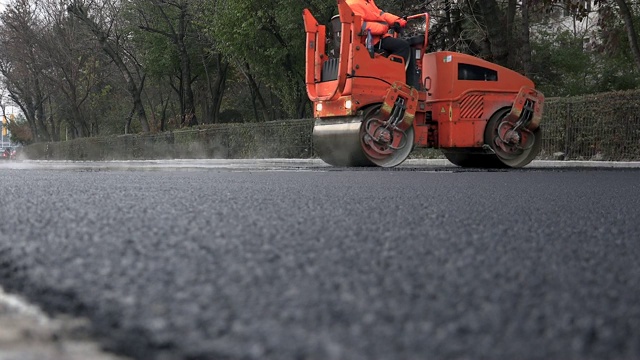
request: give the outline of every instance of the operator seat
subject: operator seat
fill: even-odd
[[[321,74],[321,82],[332,81],[338,79],[338,73],[340,49],[341,37],[341,24],[339,15],[335,15],[330,19],[331,35],[332,36],[327,39],[329,43],[328,59],[323,64]]]
[[[415,88],[422,91],[421,75],[422,77],[421,71],[417,68],[418,55],[418,51],[423,45],[425,41],[425,35],[419,35],[404,39],[409,43],[409,45],[412,50],[410,53],[406,75],[406,83],[410,86]]]
[[[338,57],[340,54],[341,32],[341,24],[339,15],[336,15],[331,18],[330,22],[332,38],[328,39],[332,42],[332,47],[333,53],[328,55],[331,57]]]

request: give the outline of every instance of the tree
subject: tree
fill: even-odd
[[[9,97],[22,111],[26,118],[35,141],[49,141],[56,140],[54,124],[48,123],[45,108],[45,102],[50,98],[50,90],[45,87],[45,78],[46,66],[37,50],[39,41],[43,30],[37,15],[39,3],[26,0],[17,0],[10,3],[0,17],[2,24],[0,28],[0,40],[4,55],[0,59],[0,69]]]
[[[44,75],[51,88],[59,90],[52,93],[49,103],[56,106],[49,106],[49,117],[53,119],[52,123],[56,125],[52,131],[59,137],[57,129],[63,120],[71,130],[71,137],[87,137],[98,133],[99,126],[98,122],[91,122],[87,112],[87,103],[91,94],[101,81],[100,59],[95,56],[85,34],[73,17],[69,17],[65,6],[61,6],[59,1],[53,0],[43,0],[42,19],[44,25],[42,41],[38,46],[41,55],[50,68]]]
[[[183,125],[198,125],[193,88],[194,79],[192,73],[192,62],[193,50],[190,43],[193,39],[191,34],[194,34],[192,23],[191,2],[184,0],[145,0],[130,2],[138,14],[138,27],[145,31],[163,36],[170,41],[179,60],[179,84],[176,90],[179,95]]]
[[[91,9],[89,5],[98,6],[95,2],[86,3],[82,0],[73,0],[71,4],[67,6],[67,11],[72,14],[92,32],[104,51],[119,69],[126,83],[126,88],[132,99],[133,107],[125,123],[125,133],[131,133],[131,121],[133,114],[137,115],[143,132],[150,133],[150,128],[142,101],[141,96],[146,76],[133,50],[127,48],[129,38],[126,26],[121,26],[118,21],[122,19],[119,12],[119,3],[114,0],[105,0],[99,8]],[[91,15],[90,10],[93,10],[96,16]]]
[[[216,2],[207,2],[202,5],[212,17],[200,20],[208,37],[216,40],[216,50],[223,54],[234,66],[237,73],[244,77],[250,92],[250,97],[255,114],[264,120],[270,120],[276,118],[278,108],[291,117],[301,117],[307,109],[308,102],[304,88],[304,54],[301,50],[304,46],[304,32],[300,30],[301,14],[303,7],[310,7],[321,18],[329,19],[335,11],[335,1],[308,1],[304,4],[298,0],[280,0],[269,2],[258,0],[221,0]]]
[[[638,36],[634,24],[634,18],[632,9],[625,0],[615,0],[623,19],[625,26],[629,44],[631,51],[637,67],[640,72],[640,48],[638,40]]]

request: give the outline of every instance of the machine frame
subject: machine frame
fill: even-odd
[[[342,0],[337,0],[339,15],[332,21],[335,47],[327,51],[327,27],[319,23],[307,8],[303,12],[306,36],[306,89],[315,111],[314,146],[319,156],[328,163],[340,166],[395,166],[404,161],[414,147],[440,149],[455,164],[462,166],[485,167],[519,167],[527,165],[539,152],[541,143],[540,125],[545,97],[536,89],[532,81],[519,73],[490,62],[465,54],[446,51],[427,53],[429,14],[411,15],[408,20],[424,20],[425,34],[408,40],[412,47],[411,68],[415,73],[413,84],[407,85],[404,58],[379,53],[368,43],[367,34],[363,33],[363,20]]]

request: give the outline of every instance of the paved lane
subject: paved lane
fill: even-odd
[[[89,316],[98,338],[109,348],[139,359],[205,358],[226,359],[305,359],[544,358],[640,358],[640,246],[639,242],[640,170],[586,170],[454,171],[450,168],[411,168],[379,170],[338,171],[326,168],[245,169],[104,170],[86,167],[60,170],[3,170],[0,174],[3,214],[0,224],[0,284],[50,310]]]

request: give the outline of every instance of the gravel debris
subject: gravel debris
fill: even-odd
[[[0,287],[0,360],[125,360],[125,358],[106,353],[100,349],[99,345],[90,338],[89,324],[88,320],[61,316],[52,318],[48,316],[37,307],[30,304],[18,296],[7,293]]]

